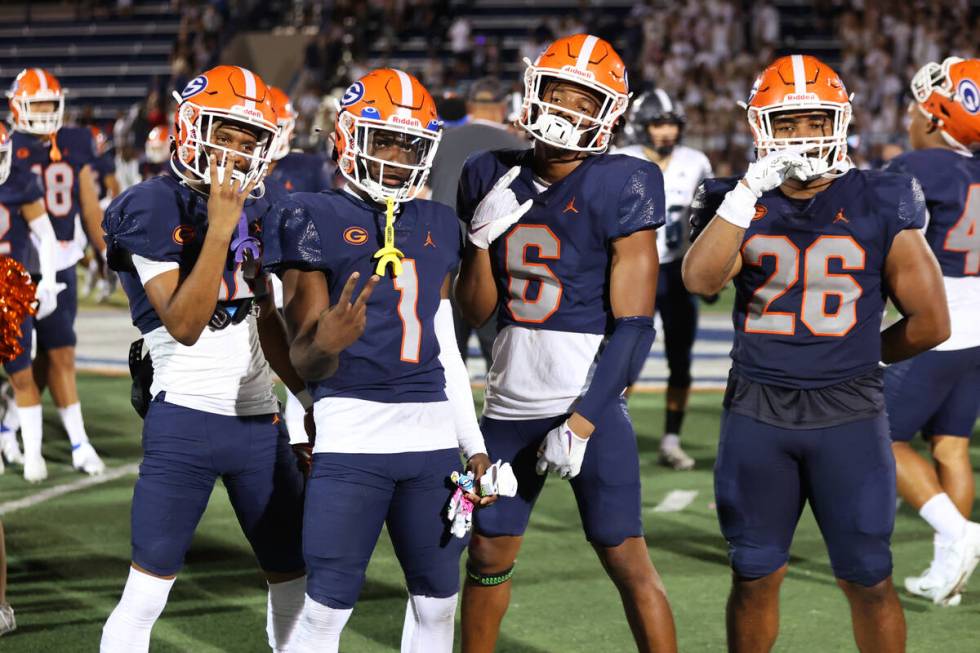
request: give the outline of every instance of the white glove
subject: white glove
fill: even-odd
[[[480,479],[480,493],[483,497],[496,495],[507,497],[512,497],[516,495],[518,487],[518,482],[511,466],[510,463],[504,463],[499,460],[488,468]]]
[[[530,209],[534,200],[530,199],[519,205],[515,195],[509,186],[520,173],[520,166],[514,166],[496,182],[490,191],[477,206],[469,226],[468,240],[480,249],[488,249],[489,245],[514,224]]]
[[[535,469],[539,475],[543,475],[547,472],[557,472],[562,479],[572,479],[580,473],[586,449],[589,439],[577,436],[568,425],[567,420],[559,426],[551,430],[546,436],[538,453],[538,461]]]
[[[57,306],[57,295],[68,286],[64,282],[46,281],[42,279],[38,284],[36,288],[35,298],[38,303],[37,311],[35,316],[37,320],[42,320],[54,312]]]
[[[742,179],[725,197],[717,212],[719,217],[743,229],[748,229],[755,214],[755,202],[765,192],[778,187],[788,178],[795,178],[805,182],[812,174],[812,165],[810,160],[802,154],[811,149],[813,145],[800,145],[772,152],[751,164]]]

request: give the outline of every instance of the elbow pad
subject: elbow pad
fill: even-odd
[[[655,338],[656,332],[653,325],[653,318],[646,316],[634,316],[616,319],[613,331],[601,353],[588,389],[575,408],[577,412],[595,425],[602,412],[624,392],[626,388],[638,379]]]

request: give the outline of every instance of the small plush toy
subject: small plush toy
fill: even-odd
[[[457,486],[450,501],[447,516],[450,523],[450,531],[455,537],[463,538],[472,527],[472,516],[475,505],[466,495],[472,493],[484,497],[497,495],[511,497],[515,496],[517,491],[517,480],[510,464],[498,460],[481,477],[479,483],[479,492],[476,491],[474,476],[472,472],[461,473],[457,471],[452,472],[449,479]]]

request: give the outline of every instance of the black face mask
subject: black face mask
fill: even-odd
[[[658,147],[653,148],[656,153],[661,157],[669,156],[672,152],[676,145],[677,144],[671,144],[667,145],[663,145]]]

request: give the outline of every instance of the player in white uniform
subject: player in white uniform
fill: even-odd
[[[661,168],[664,176],[666,207],[666,225],[656,233],[660,268],[656,306],[662,320],[669,373],[667,386],[665,427],[659,454],[659,463],[678,470],[691,470],[696,462],[680,445],[680,432],[688,400],[691,383],[692,350],[697,332],[698,298],[687,291],[681,278],[681,264],[688,247],[688,214],[695,193],[702,180],[712,176],[711,163],[702,151],[679,144],[685,122],[683,108],[659,88],[638,98],[631,109],[627,132],[628,145],[616,151],[621,154],[626,154],[653,162]]]

